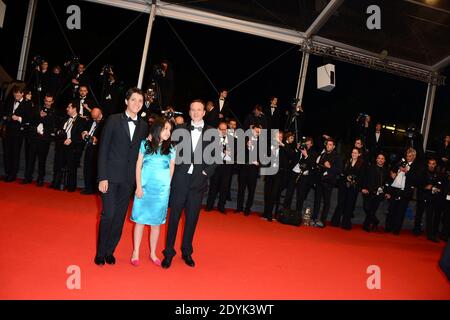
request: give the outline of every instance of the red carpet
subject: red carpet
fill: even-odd
[[[380,233],[366,234],[359,226],[350,232],[330,227],[323,230],[309,227],[294,227],[263,221],[255,213],[247,217],[229,212],[226,216],[216,212],[201,213],[194,243],[196,268],[188,268],[177,254],[171,268],[166,270],[154,266],[148,259],[148,241],[143,241],[141,253],[141,266],[136,268],[130,265],[129,260],[132,249],[132,224],[127,218],[122,239],[116,251],[117,265],[98,267],[93,262],[100,202],[97,197],[57,191],[34,186],[0,182],[0,299],[7,299],[450,299],[450,285],[438,267],[438,261],[445,243],[435,244],[405,232],[398,236]],[[78,265],[81,271],[81,290],[69,290],[66,286],[69,265]],[[369,275],[366,271],[369,265],[378,265],[381,269],[381,289],[369,290],[366,285]],[[165,235],[163,228],[159,253],[162,249]]]

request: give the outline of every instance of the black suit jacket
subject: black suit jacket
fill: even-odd
[[[279,107],[277,106],[274,111],[273,116],[272,114],[270,105],[269,105],[264,108],[263,112],[265,116],[266,116],[268,129],[280,129],[281,127],[280,123],[281,121],[281,113]]]
[[[379,187],[383,187],[387,183],[389,176],[388,169],[386,165],[380,168],[375,163],[366,167],[363,175],[362,176],[362,189],[366,189],[372,194],[376,194]]]
[[[23,130],[24,126],[32,120],[33,108],[31,102],[24,99],[22,100],[15,111],[13,113],[14,103],[14,98],[6,104],[4,109],[2,113],[2,116],[7,118],[6,123],[6,135],[18,135],[23,134]],[[22,122],[11,120],[12,114],[17,116],[22,117]]]
[[[380,133],[380,136],[378,142],[376,140],[376,135],[375,130],[372,130],[368,136],[367,139],[367,143],[368,147],[370,150],[372,155],[374,156],[376,152],[379,152],[383,150],[385,143],[385,134],[382,130]]]
[[[175,197],[179,196],[183,196],[190,190],[196,190],[203,193],[207,187],[207,181],[214,173],[217,164],[206,164],[202,156],[202,162],[197,164],[193,164],[193,174],[187,174],[191,165],[190,163],[178,163],[175,166],[174,173],[172,179],[171,186],[172,188],[171,195]],[[203,135],[207,129],[214,129],[210,126],[204,125],[202,133],[195,150],[192,150],[191,130],[191,122],[176,127],[174,134],[176,130],[187,130],[189,136],[188,141],[184,141],[181,138],[179,141],[171,140],[178,144],[177,157],[183,158],[184,152],[186,149],[180,147],[188,143],[191,150],[190,159],[194,159],[194,153],[203,153],[206,147],[212,143],[219,143],[219,141],[203,141]],[[203,171],[208,175],[203,175]],[[177,162],[181,159],[176,159]]]
[[[227,99],[225,99],[223,107],[221,111],[220,110],[220,101],[218,97],[214,102],[215,108],[217,108],[217,110],[218,114],[222,114],[224,118],[222,119],[225,120],[226,120],[230,118],[231,116],[231,109],[229,103]]]
[[[148,131],[148,126],[143,120],[139,119],[138,125],[136,126],[132,141],[130,139],[130,133],[125,112],[109,116],[102,131],[102,137],[101,137],[98,161],[98,181],[107,180],[111,183],[124,183],[134,185],[136,179],[135,171],[137,159],[141,141],[147,137]]]
[[[214,108],[205,114],[204,120],[207,125],[213,127],[213,128],[217,128],[219,124],[220,121],[219,116],[219,108],[218,106],[214,106]]]

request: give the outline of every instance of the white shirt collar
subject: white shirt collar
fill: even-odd
[[[204,125],[204,120],[202,120],[196,124],[195,125],[193,120],[191,120],[191,125],[195,127],[202,127],[203,129]]]
[[[137,117],[133,118],[126,112],[128,111],[125,111],[126,116],[132,119],[133,120],[137,120],[138,119],[137,115],[135,116]]]

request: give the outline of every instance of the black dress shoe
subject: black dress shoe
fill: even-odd
[[[233,213],[239,213],[244,211],[241,209],[237,209],[233,211],[235,212]]]
[[[42,187],[44,185],[44,181],[42,179],[38,179],[36,183],[36,184],[38,187]]]
[[[188,266],[193,267],[195,266],[195,263],[191,256],[192,255],[188,255],[186,256],[182,256],[182,258]]]
[[[7,182],[11,182],[15,181],[15,178],[10,176],[6,177],[4,181]]]
[[[212,209],[212,207],[208,206],[205,207],[205,212],[210,212]]]
[[[247,208],[244,212],[244,216],[249,216],[250,212],[249,208],[248,210]]]
[[[27,184],[31,183],[31,180],[27,179],[23,179],[21,183],[22,184]]]
[[[223,214],[226,214],[225,209],[226,208],[218,208],[218,211]]]
[[[94,260],[95,264],[101,266],[105,264],[105,259],[104,257],[96,256]]]
[[[171,266],[172,258],[173,257],[166,257],[162,260],[161,265],[161,267],[165,269],[167,269]]]
[[[107,264],[114,265],[116,262],[116,260],[114,256],[112,255],[108,255],[105,257],[105,261]]]

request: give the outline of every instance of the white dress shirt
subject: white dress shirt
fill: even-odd
[[[197,145],[202,133],[203,132],[196,129],[192,130],[191,131],[192,151],[193,153],[195,150]],[[191,125],[197,128],[199,127],[203,128],[204,126],[204,122],[202,119],[200,122],[195,125],[193,121],[191,121]],[[192,163],[188,171],[188,174],[192,174],[193,172],[194,167]]]
[[[134,133],[136,128],[136,124],[135,126],[134,122],[128,121],[128,125],[130,134],[130,141],[134,140],[133,139]],[[126,116],[132,119],[133,120],[138,120],[138,119],[137,115],[135,118],[130,117],[128,113],[125,111]]]
[[[219,111],[221,112],[224,105],[225,100],[223,99],[219,99]]]

